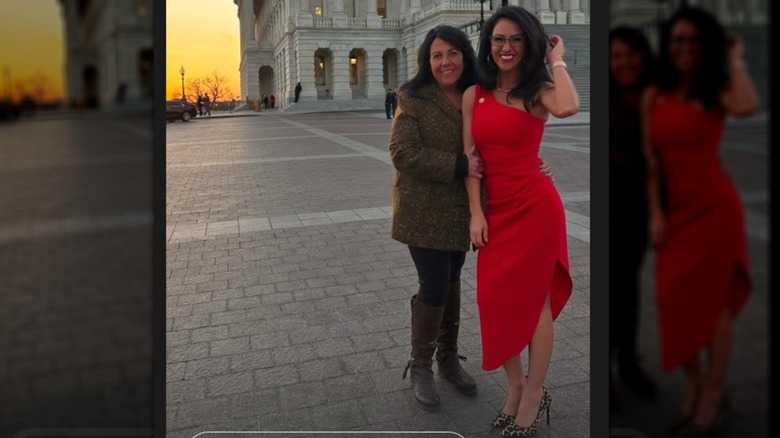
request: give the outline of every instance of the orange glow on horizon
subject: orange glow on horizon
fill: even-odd
[[[61,7],[56,0],[37,0],[33,3],[28,0],[3,0],[0,6],[0,41],[4,41],[3,49],[0,53],[0,98],[9,98],[18,102],[23,96],[28,95],[38,101],[56,101],[64,98],[64,75],[65,71],[63,21]]]
[[[240,98],[240,80],[239,73],[240,51],[238,7],[230,0],[167,0],[166,5],[166,100],[180,97],[182,90],[182,78],[179,68],[184,67],[185,92],[189,100],[194,100],[194,96],[187,88],[190,81],[211,76],[215,70],[228,81],[224,84],[227,92],[225,99]]]

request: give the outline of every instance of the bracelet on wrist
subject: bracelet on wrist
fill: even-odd
[[[552,63],[550,69],[551,67],[551,70],[555,69],[557,67],[562,66],[566,69],[567,69],[567,65],[564,61],[560,60]]]

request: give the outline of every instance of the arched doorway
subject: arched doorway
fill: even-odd
[[[97,69],[93,65],[89,65],[84,68],[82,75],[83,104],[89,108],[96,108],[100,105],[98,91],[99,89]]]
[[[333,85],[332,80],[333,74],[333,55],[331,49],[320,48],[315,51],[314,57],[315,87],[317,91],[317,96],[318,100],[329,99],[333,99]]]
[[[272,66],[261,66],[258,72],[259,82],[259,88],[261,96],[269,96],[274,94],[274,76]]]
[[[352,91],[352,99],[365,99],[367,95],[366,92],[366,56],[366,52],[362,49],[354,49],[350,51],[348,62],[350,87]]]
[[[138,70],[139,86],[141,91],[141,95],[144,100],[151,100],[153,95],[153,50],[148,48],[139,52],[138,59]]]
[[[398,88],[399,78],[398,50],[394,49],[386,49],[383,54],[383,86],[385,90],[390,89],[394,89]]]

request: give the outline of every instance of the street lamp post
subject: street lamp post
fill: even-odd
[[[183,66],[184,65],[182,65],[179,72],[180,72],[182,79],[182,95],[181,100],[184,102],[186,102],[184,87],[184,80],[185,70]]]
[[[492,10],[492,0],[474,0],[476,2],[478,1],[480,4],[480,17],[479,21],[478,28],[481,31],[483,25],[485,20],[484,19],[484,2],[489,1],[489,9]]]
[[[4,69],[4,98],[9,101],[11,101],[11,89],[10,74],[10,70],[7,66]]]

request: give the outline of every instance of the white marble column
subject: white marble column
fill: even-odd
[[[387,0],[386,5],[386,18],[396,20],[400,19],[403,0]]]
[[[294,61],[294,68],[296,72],[296,77],[295,82],[292,86],[294,91],[295,85],[300,82],[302,88],[298,104],[306,102],[313,102],[317,100],[317,89],[315,83],[315,73],[314,54],[317,48],[316,46],[309,44],[298,44],[297,55]]]
[[[245,50],[247,43],[255,40],[254,28],[255,20],[252,0],[236,0],[238,7],[238,14],[240,29],[240,50]]]
[[[550,0],[538,0],[537,16],[538,16],[542,24],[555,24],[555,15],[550,9]]]
[[[295,13],[295,22],[297,27],[313,27],[313,16],[310,10],[310,4],[309,0],[298,0],[298,7]]]
[[[333,53],[333,77],[331,94],[334,100],[352,100],[352,92],[350,83],[349,68],[349,54],[350,48],[340,45],[336,45],[332,47]]]
[[[567,21],[570,24],[585,24],[585,14],[582,12],[580,10],[579,0],[569,0],[569,5]]]
[[[383,82],[383,62],[381,49],[377,49],[375,50],[367,50],[366,61],[366,78],[367,82],[366,93],[368,100],[383,97],[386,93]]]
[[[347,15],[344,11],[344,7],[343,0],[332,0],[332,10],[331,15],[333,22],[333,27],[338,28],[346,28],[348,25]]]
[[[399,86],[409,80],[409,58],[408,53],[412,51],[410,51],[405,48],[400,51],[398,62],[398,76],[397,85]]]
[[[418,13],[421,9],[421,0],[410,0],[409,6],[409,10],[410,14]]]
[[[516,0],[515,3],[532,13],[536,14],[537,10],[536,0]],[[510,4],[514,2],[510,1]]]
[[[381,28],[381,19],[377,12],[377,0],[366,0],[368,10],[366,15],[367,23],[367,28]]]

